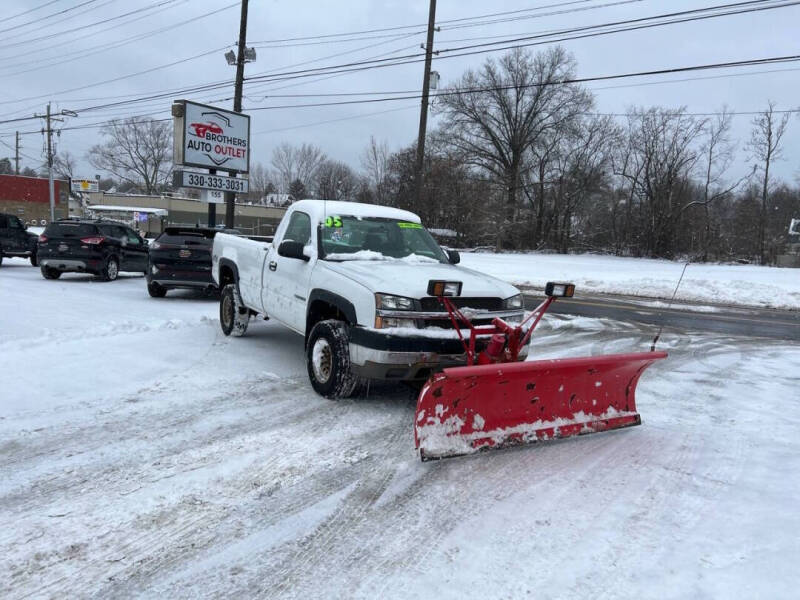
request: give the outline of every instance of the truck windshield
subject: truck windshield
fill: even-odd
[[[337,215],[327,217],[320,227],[320,238],[322,242],[323,258],[327,260],[371,260],[414,259],[434,261],[445,263],[447,259],[443,251],[424,227],[418,223],[401,221],[384,218],[372,218]]]

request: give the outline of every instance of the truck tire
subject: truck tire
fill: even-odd
[[[249,324],[250,312],[243,304],[236,284],[228,284],[223,288],[220,299],[220,323],[222,331],[226,336],[242,337],[247,330]]]
[[[31,265],[34,267],[38,267],[38,253],[34,251],[29,257]]]
[[[352,372],[349,353],[349,332],[346,324],[338,320],[324,320],[315,324],[309,336],[306,351],[306,358],[308,375],[313,388],[318,394],[331,399],[346,398],[352,395],[356,390],[359,380]]]
[[[42,275],[45,279],[52,280],[58,279],[62,273],[58,270],[44,265],[40,267]]]
[[[119,274],[119,260],[114,256],[109,256],[105,264],[99,273],[99,276],[102,281],[112,281],[116,280]]]

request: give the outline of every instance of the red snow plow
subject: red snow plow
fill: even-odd
[[[550,282],[546,288],[546,298],[522,323],[511,325],[496,317],[490,325],[477,326],[443,294],[436,294],[445,308],[466,352],[467,366],[446,369],[431,376],[420,392],[415,417],[415,443],[423,461],[473,453],[481,450],[585,434],[639,425],[642,421],[635,405],[635,388],[641,373],[654,362],[667,356],[665,352],[650,352],[519,362],[519,354],[547,309],[559,297],[572,297],[574,285]],[[478,336],[491,336],[482,353],[476,350]],[[447,282],[431,282],[430,290],[445,291]],[[462,334],[462,329],[469,330],[468,338]]]

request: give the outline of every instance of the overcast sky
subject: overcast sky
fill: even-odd
[[[42,113],[49,99],[56,110],[67,109],[79,112],[62,124],[66,128],[137,114],[166,119],[172,99],[185,98],[231,108],[235,68],[227,65],[223,55],[238,39],[239,2],[219,0],[4,0],[0,5],[0,120]],[[252,109],[353,99],[315,94],[417,90],[421,87],[422,62],[393,67],[275,82],[246,82],[243,106],[252,115],[253,160],[268,164],[272,149],[282,141],[316,143],[331,157],[359,168],[359,157],[372,135],[396,150],[415,141],[420,105],[417,99],[324,107]],[[246,66],[245,77],[420,53],[429,6],[427,0],[392,1],[250,0],[247,43],[257,47],[258,61]],[[561,43],[578,62],[578,76],[584,77],[800,54],[797,42],[800,5]],[[438,0],[435,48],[440,50],[573,27],[600,24],[722,4],[723,0],[657,0],[509,1]],[[800,63],[790,63],[586,84],[596,95],[598,112],[623,113],[635,106],[685,107],[689,112],[714,112],[726,104],[737,111],[758,111],[771,99],[783,110],[800,106]],[[84,158],[88,147],[101,140],[98,128],[63,130],[57,147],[80,158],[80,176],[93,176],[95,171]],[[444,52],[433,62],[444,86],[499,52],[451,58]],[[793,115],[785,140],[785,160],[776,166],[777,176],[794,181],[800,171],[800,119]],[[225,80],[231,83],[222,89],[170,95],[162,99],[92,111],[80,109]],[[0,157],[13,156],[14,130],[28,132],[41,128],[39,121],[0,124]],[[744,143],[749,135],[751,115],[736,116],[732,134],[741,141],[732,179],[748,168]],[[23,166],[38,167],[42,159],[43,135],[35,133],[22,135]],[[402,26],[416,27],[338,37],[321,36]],[[506,15],[469,19],[509,11],[521,11]],[[315,39],[274,42],[299,37]],[[437,125],[435,113],[428,127]]]

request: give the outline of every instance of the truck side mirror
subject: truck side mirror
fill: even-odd
[[[303,253],[304,245],[303,243],[290,240],[285,240],[278,246],[278,255],[289,258],[298,259],[308,262],[311,259]]]
[[[454,265],[460,263],[460,255],[458,251],[454,250],[450,250],[446,250],[448,258],[449,263]]]

